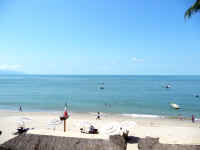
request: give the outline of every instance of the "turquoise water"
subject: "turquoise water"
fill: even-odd
[[[104,112],[126,114],[139,114],[162,115],[176,115],[181,114],[185,116],[190,116],[193,114],[200,117],[200,98],[196,98],[193,94],[200,94],[200,76],[79,76],[35,75],[2,75],[0,78],[0,109],[8,109],[17,110],[20,103],[25,111],[59,111],[63,110],[64,104],[67,102],[71,111],[78,112],[95,112],[99,111]],[[182,109],[178,110],[174,110],[168,106],[170,102],[178,103]],[[173,87],[169,89],[162,88],[169,83]],[[102,90],[98,87],[104,82],[104,89]]]

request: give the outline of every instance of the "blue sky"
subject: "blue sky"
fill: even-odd
[[[0,0],[0,70],[16,70],[31,74],[132,74],[137,75],[142,74],[146,75],[151,74],[200,74],[199,63],[200,65],[200,27],[200,14],[195,15],[190,20],[184,21],[184,11],[195,1],[191,0],[123,0],[81,0],[77,1],[71,0],[27,0],[13,0],[9,1],[5,0]]]

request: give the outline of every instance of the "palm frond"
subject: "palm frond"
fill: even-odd
[[[200,0],[196,0],[196,2],[186,11],[184,17],[186,18],[184,19],[189,18],[195,13],[200,12]]]

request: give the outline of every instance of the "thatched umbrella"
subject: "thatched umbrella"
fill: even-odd
[[[110,140],[98,139],[75,138],[71,137],[64,137],[54,136],[40,135],[25,134],[18,136],[8,141],[1,145],[0,146],[0,150],[125,150],[126,148],[126,143],[123,137],[119,136],[114,136],[110,137]]]
[[[128,130],[129,130],[135,127],[136,125],[137,124],[133,121],[124,121],[120,123],[120,125],[123,129]]]
[[[116,122],[111,122],[113,123],[110,123],[104,126],[100,131],[100,133],[108,135],[120,135],[121,134],[120,125],[120,124]]]
[[[25,129],[25,122],[29,122],[33,120],[29,117],[23,116],[22,116],[18,118],[17,118],[16,122],[18,127],[24,127]]]
[[[138,149],[141,150],[200,150],[200,145],[192,145],[176,144],[163,144],[159,142],[159,138],[145,137],[146,138],[141,138],[138,142]]]

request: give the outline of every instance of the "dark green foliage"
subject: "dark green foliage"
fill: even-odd
[[[185,18],[189,18],[195,13],[200,12],[200,0],[196,0],[196,2],[186,11],[184,16]]]

